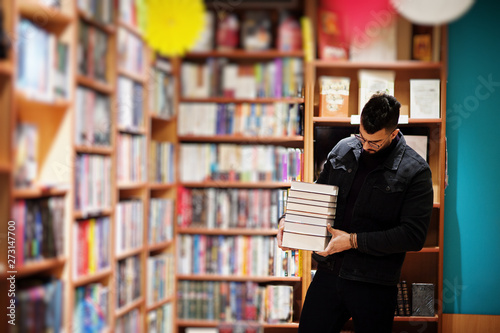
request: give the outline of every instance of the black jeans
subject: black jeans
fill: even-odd
[[[338,333],[352,316],[355,333],[391,333],[397,297],[397,287],[347,280],[339,277],[333,271],[319,267],[308,289],[300,318],[299,333]]]

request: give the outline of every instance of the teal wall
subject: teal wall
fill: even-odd
[[[449,25],[449,59],[447,93],[447,128],[449,185],[445,192],[444,262],[443,303],[445,313],[476,314],[491,314],[500,315],[500,0],[476,0],[475,4],[466,15]]]

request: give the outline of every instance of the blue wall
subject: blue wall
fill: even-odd
[[[449,184],[445,193],[444,264],[443,301],[445,313],[478,314],[491,314],[500,315],[500,18],[500,0],[476,0],[475,4],[465,16],[449,25],[449,60],[447,94],[447,123]]]

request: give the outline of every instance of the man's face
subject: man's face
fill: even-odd
[[[362,125],[360,125],[359,134],[358,138],[362,144],[365,151],[370,154],[374,154],[383,149],[389,146],[394,138],[398,134],[399,129],[394,130],[390,132],[385,129],[383,129],[372,134],[368,134],[364,129]]]

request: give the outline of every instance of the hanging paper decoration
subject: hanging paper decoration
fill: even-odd
[[[165,56],[181,56],[195,44],[201,33],[204,27],[205,11],[205,7],[202,0],[146,0],[145,41],[156,51]]]

